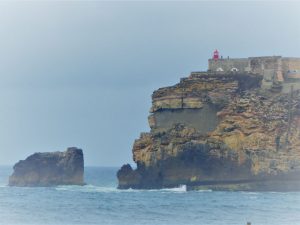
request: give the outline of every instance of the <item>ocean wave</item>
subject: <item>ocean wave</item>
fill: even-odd
[[[160,189],[157,191],[161,191],[174,192],[187,192],[187,188],[186,185],[181,185],[178,187],[172,188],[168,188]]]
[[[61,186],[57,186],[55,189],[58,191],[63,191],[80,192],[119,192],[119,190],[115,187],[107,187],[91,185],[78,186],[74,185],[63,185]]]
[[[247,191],[240,191],[241,194],[246,195],[259,195],[260,193],[259,192]]]
[[[114,187],[96,186],[94,185],[89,184],[87,185],[82,186],[70,185],[64,185],[55,187],[55,190],[60,191],[82,192],[91,192],[89,193],[96,192],[108,193],[111,192],[170,192],[183,193],[187,191],[186,185],[180,185],[179,187],[173,188],[156,189],[144,190],[131,189],[121,190]]]
[[[203,190],[197,190],[197,192],[212,192],[214,190],[210,189],[207,189]]]

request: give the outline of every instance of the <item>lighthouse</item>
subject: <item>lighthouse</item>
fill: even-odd
[[[214,60],[218,60],[219,58],[219,53],[217,49],[216,49],[213,54],[213,58]]]

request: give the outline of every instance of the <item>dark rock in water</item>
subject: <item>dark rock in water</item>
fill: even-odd
[[[75,147],[71,147],[64,152],[55,152],[39,153],[35,153],[24,160],[20,161],[13,166],[14,170],[13,174],[9,178],[9,186],[44,186],[67,185],[83,185],[84,183],[83,177],[84,171],[84,164],[83,151]]]
[[[141,176],[136,170],[135,172],[129,164],[125,164],[127,165],[123,165],[119,171],[117,172],[117,176],[119,180],[119,189],[138,188],[139,188],[139,184],[137,183],[141,180]]]

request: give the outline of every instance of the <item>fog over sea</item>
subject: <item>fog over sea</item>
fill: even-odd
[[[253,225],[300,225],[300,193],[250,192],[244,192],[186,191],[184,186],[172,189],[152,190],[117,190],[116,168],[90,167],[85,168],[85,176],[86,186],[64,186],[41,188],[20,188],[7,186],[8,177],[12,171],[12,167],[0,166],[0,225],[7,225],[77,225],[152,225],[235,225],[246,225],[247,221],[251,221]]]

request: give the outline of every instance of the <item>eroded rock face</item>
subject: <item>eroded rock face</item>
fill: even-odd
[[[84,179],[83,177],[84,173],[84,164],[83,151],[80,149],[74,147],[70,147],[64,152],[55,152],[39,153],[35,153],[24,160],[20,161],[13,166],[14,170],[13,174],[9,178],[9,186],[43,186],[66,185],[84,185]]]
[[[175,187],[181,184],[186,184],[189,189],[246,190],[300,190],[300,96],[299,91],[294,91],[291,98],[290,94],[275,93],[260,89],[261,76],[248,74],[196,74],[184,79],[178,84],[174,86],[160,89],[152,94],[153,104],[149,118],[150,132],[141,134],[140,138],[135,141],[133,148],[133,158],[137,165],[135,170],[128,166],[122,167],[118,173],[119,188],[152,188]],[[170,116],[170,112],[181,111],[199,109],[199,121],[183,119],[175,115]],[[215,115],[217,123],[207,129],[202,129],[201,124],[207,126],[202,118],[214,118],[200,111],[206,107],[213,108]],[[163,114],[166,112],[164,120],[170,117],[170,121],[162,123],[156,114]]]

